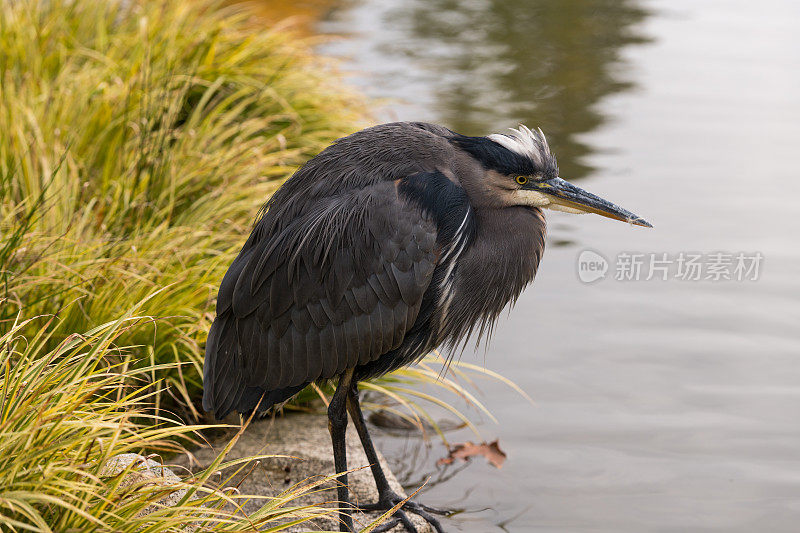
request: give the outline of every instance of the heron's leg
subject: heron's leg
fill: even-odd
[[[390,486],[381,466],[377,453],[373,444],[360,406],[357,382],[353,382],[349,388],[347,400],[347,408],[356,428],[375,480],[379,496],[378,503],[358,506],[363,510],[388,510],[405,499],[396,493]],[[395,518],[372,531],[376,532],[389,531],[401,522],[409,532],[417,532],[414,526],[402,510],[409,511],[420,516],[432,525],[437,532],[443,532],[442,528],[438,520],[429,514],[431,512],[439,514],[446,514],[446,513],[409,500],[399,509],[395,513]]]
[[[347,396],[350,389],[354,370],[350,369],[340,376],[336,389],[328,406],[329,430],[332,440],[335,468],[337,474],[347,471],[346,445],[347,409]],[[337,477],[337,498],[342,509],[340,513],[340,531],[347,532],[354,532],[347,482],[347,473]]]
[[[379,495],[382,495],[392,491],[384,472],[382,468],[370,435],[366,426],[366,422],[360,407],[359,394],[357,383],[352,383],[349,389],[347,407],[354,424],[356,428],[371,469]]]

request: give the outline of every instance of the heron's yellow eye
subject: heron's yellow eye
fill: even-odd
[[[525,185],[528,181],[529,178],[528,177],[523,175],[520,175],[515,178],[516,182],[520,185]]]

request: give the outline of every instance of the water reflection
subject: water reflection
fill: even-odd
[[[621,46],[643,41],[634,26],[646,16],[646,11],[632,1],[604,0],[486,0],[467,2],[456,0],[418,0],[393,12],[392,20],[410,19],[414,39],[403,42],[396,49],[443,73],[436,89],[436,106],[442,121],[458,131],[479,134],[518,122],[540,125],[558,148],[563,175],[574,178],[586,175],[588,168],[580,162],[589,149],[577,136],[599,126],[605,120],[595,105],[603,96],[628,88],[631,83],[620,79],[615,67]]]
[[[636,28],[648,13],[634,0],[471,0],[414,0],[402,3],[373,0],[340,12],[333,11],[324,30],[348,35],[348,42],[332,52],[355,57],[356,67],[369,73],[357,81],[370,93],[412,101],[420,99],[424,91],[432,92],[428,101],[421,104],[423,116],[467,134],[486,134],[521,122],[542,127],[557,150],[563,175],[575,179],[586,175],[590,169],[582,159],[591,150],[578,136],[593,130],[605,121],[596,104],[602,97],[631,87],[618,70],[621,47],[646,40]],[[399,113],[401,119],[419,118],[420,108]]]
[[[621,47],[647,40],[637,29],[648,13],[636,0],[414,0],[403,2],[387,0],[269,0],[257,3],[264,18],[274,21],[294,17],[303,33],[313,29],[348,38],[324,50],[340,56],[350,56],[365,75],[357,81],[369,94],[412,102],[421,99],[421,92],[431,92],[429,101],[412,110],[395,115],[400,119],[426,119],[439,122],[465,134],[482,134],[522,123],[541,126],[556,147],[563,175],[575,180],[591,171],[583,159],[592,149],[579,139],[581,134],[594,130],[605,121],[596,103],[603,97],[632,87],[619,70]]]

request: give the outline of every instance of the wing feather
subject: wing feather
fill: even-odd
[[[327,324],[319,333],[320,341],[320,347],[321,351],[319,355],[322,360],[323,376],[334,376],[337,374],[338,362],[338,355],[336,351],[335,337],[333,331],[335,326],[331,324]]]
[[[224,278],[218,299],[218,314],[207,342],[204,407],[222,416],[234,409],[241,411],[253,408],[263,394],[265,400],[258,409],[268,409],[268,403],[310,382],[334,377],[350,367],[371,362],[400,344],[415,320],[437,259],[436,226],[418,207],[400,198],[392,182],[379,182],[360,190],[320,200],[273,234],[257,227]]]

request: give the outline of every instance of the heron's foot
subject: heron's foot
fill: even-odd
[[[446,515],[447,511],[440,510],[409,500],[394,512],[392,518],[374,529],[372,533],[381,533],[389,531],[401,523],[409,533],[417,533],[417,529],[408,517],[406,513],[412,513],[418,515],[430,524],[437,533],[443,533],[443,529],[439,521],[432,514]],[[393,492],[388,492],[381,495],[378,502],[372,504],[358,505],[359,509],[366,511],[387,511],[406,499]]]

